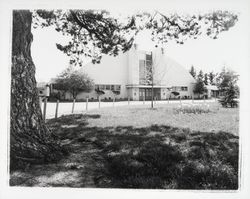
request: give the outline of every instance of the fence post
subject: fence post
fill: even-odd
[[[88,111],[88,98],[86,98],[86,111]]]
[[[98,98],[98,102],[99,100],[98,104],[99,110],[100,108],[100,102],[101,100],[99,96]]]
[[[75,100],[74,98],[72,108],[72,115],[74,112]]]
[[[180,105],[182,109],[182,104],[181,95],[180,97]]]
[[[192,105],[194,102],[194,95],[192,93]]]
[[[58,99],[56,105],[55,117],[57,120],[58,115],[58,111],[59,101]]]
[[[145,104],[145,94],[143,94],[143,104]]]
[[[113,99],[113,108],[114,106],[115,100],[115,96]]]
[[[128,97],[128,106],[130,103],[130,97]]]
[[[45,122],[46,120],[46,113],[47,101],[47,97],[45,97],[44,101],[43,114],[43,118]]]

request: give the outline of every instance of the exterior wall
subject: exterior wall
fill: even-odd
[[[168,89],[164,88],[162,88],[161,91],[161,100],[165,100],[169,98],[167,98],[168,94]]]
[[[129,57],[128,53],[124,53],[119,55],[115,57],[111,56],[103,56],[103,57],[100,64],[94,64],[90,63],[84,66],[83,66],[82,70],[86,73],[93,79],[95,84],[114,85],[121,85],[120,95],[117,97],[122,98],[126,98],[127,96],[127,91],[126,86],[128,83],[128,61],[129,61],[128,57]],[[90,96],[97,97],[97,96],[94,91],[90,94]],[[107,91],[106,97],[110,96],[110,93],[112,94],[112,92],[108,92]],[[81,96],[85,96],[87,94],[80,94],[79,97]]]
[[[128,93],[127,97],[130,99],[133,99],[133,93],[132,95],[133,91],[132,93],[132,88],[128,88],[127,91],[127,95]]]
[[[139,88],[134,88],[130,89],[132,90],[132,100],[137,101],[139,100]]]
[[[132,85],[138,85],[139,83],[139,58],[140,54],[138,50],[135,49],[137,48],[132,48],[128,53],[128,71],[127,84]]]

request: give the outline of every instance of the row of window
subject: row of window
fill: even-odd
[[[95,89],[102,90],[107,90],[116,91],[120,91],[121,89],[121,85],[109,85],[111,84],[107,85],[100,84],[96,85],[95,84]]]
[[[188,91],[188,87],[172,87],[172,91]]]
[[[139,62],[139,83],[143,85],[147,84],[147,78],[148,78],[150,77],[146,77],[151,73],[147,70],[150,70],[150,68],[152,64],[152,54],[145,54],[147,55],[143,58],[145,59],[140,59]]]

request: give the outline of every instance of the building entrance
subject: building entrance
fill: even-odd
[[[151,100],[152,98],[152,89],[150,88],[140,88],[139,91],[139,100],[143,100],[145,97],[145,100]],[[160,100],[161,98],[161,89],[159,88],[154,88],[154,98],[157,98],[155,99]]]

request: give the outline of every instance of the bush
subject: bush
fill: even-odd
[[[234,190],[238,188],[238,184],[237,181],[238,177],[237,173],[231,166],[223,164],[219,161],[211,162],[202,162],[196,161],[194,162],[190,162],[186,165],[184,167],[182,170],[181,174],[178,179],[178,188],[183,189],[234,189]]]
[[[60,92],[54,93],[56,92],[54,92],[50,93],[50,96],[48,97],[48,101],[51,102],[56,102],[56,101],[61,99],[61,95]]]
[[[227,108],[228,107],[235,108],[233,107],[238,107],[238,101],[233,98],[231,98],[231,97],[227,95],[225,96],[220,100],[219,101],[223,107]]]
[[[179,151],[177,147],[172,146],[153,141],[150,141],[142,147],[138,154],[134,155],[130,154],[123,155],[119,155],[108,157],[108,172],[110,176],[118,187],[123,188],[164,188],[165,184],[171,182],[180,172],[180,171],[177,165],[183,160],[183,156]]]
[[[211,111],[208,105],[190,105],[192,106],[188,105],[185,105],[181,106],[175,109],[176,114],[177,113],[190,114],[190,113],[194,114],[198,114],[207,113],[211,112]]]
[[[130,128],[131,134],[126,137],[119,136],[109,137],[111,144],[104,149],[106,163],[105,165],[107,178],[111,181],[114,187],[125,188],[156,188],[160,189],[164,188],[185,189],[238,189],[238,159],[239,155],[238,144],[238,137],[225,132],[211,133],[191,132],[187,129],[181,129],[154,125],[150,127],[149,132],[162,132],[166,136],[143,137],[137,135],[137,140],[131,138],[134,130]]]

